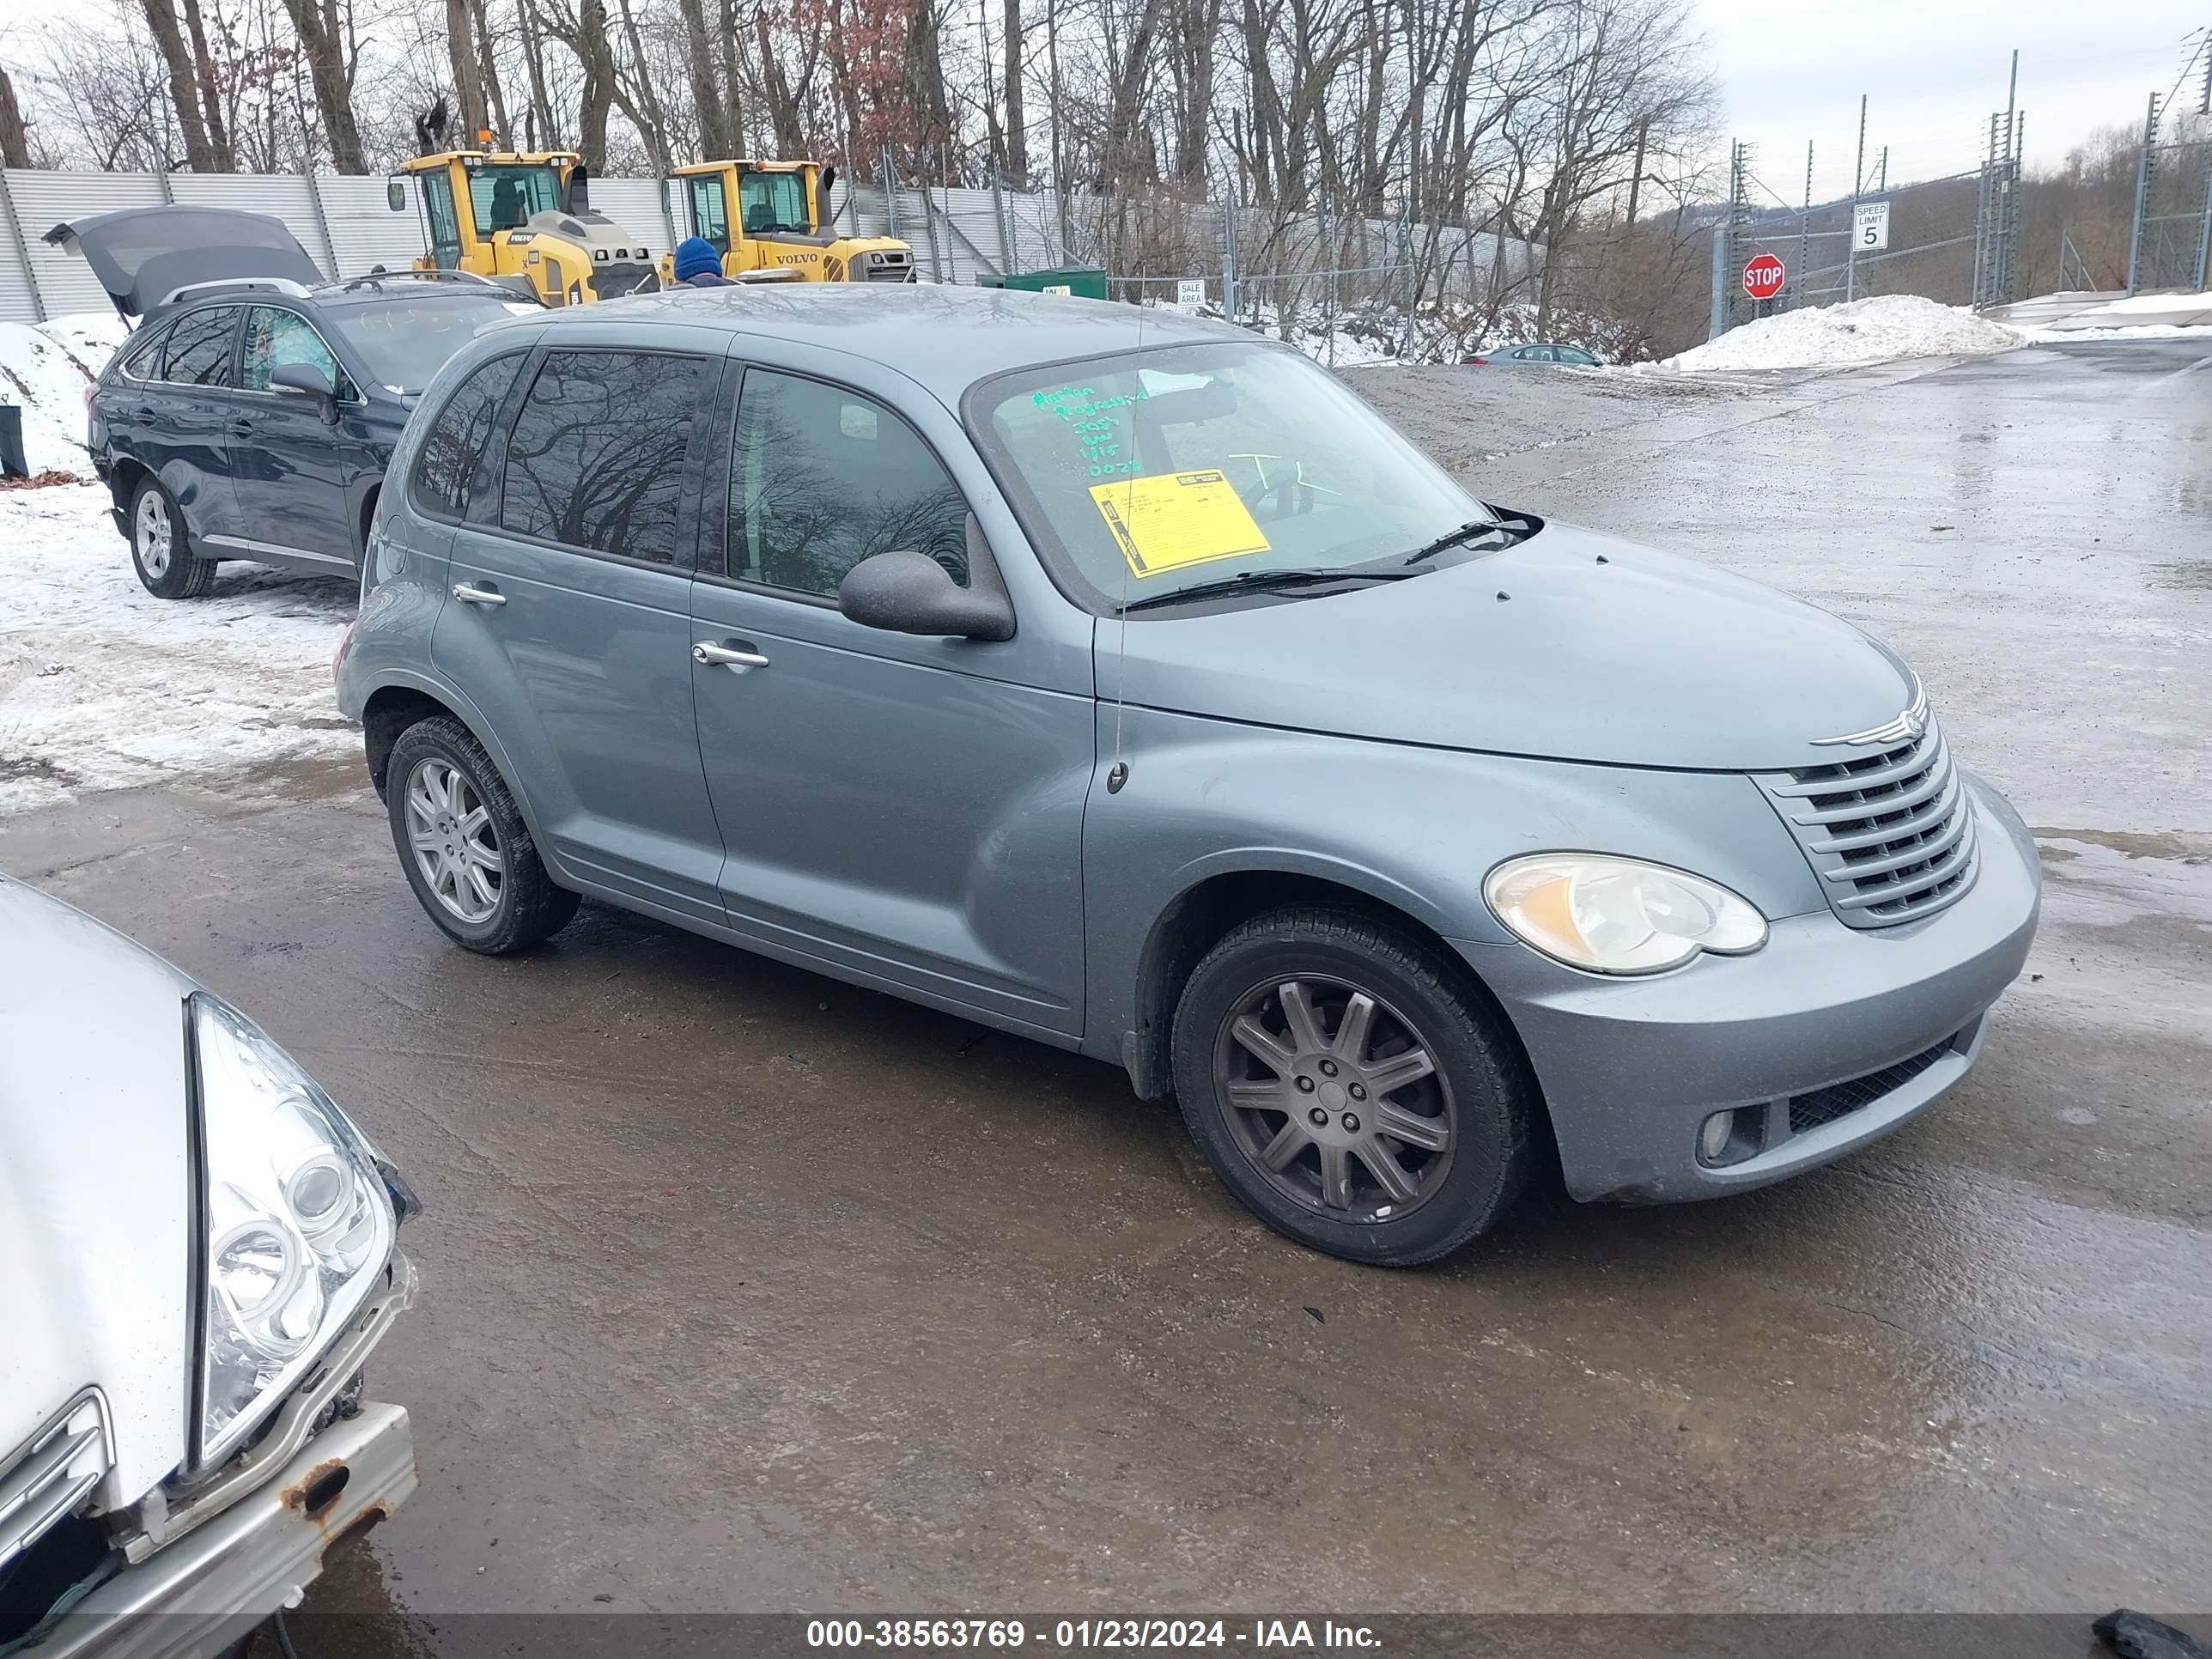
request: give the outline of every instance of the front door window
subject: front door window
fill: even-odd
[[[459,231],[450,179],[443,170],[420,174],[432,257],[438,269],[459,269],[461,254]]]
[[[259,306],[250,313],[242,363],[242,386],[248,391],[270,391],[272,371],[289,364],[307,364],[319,369],[340,401],[358,401],[360,394],[345,376],[330,348],[312,325],[296,313]]]
[[[719,253],[726,255],[731,251],[724,185],[720,176],[692,178],[687,180],[694,234],[710,243]]]

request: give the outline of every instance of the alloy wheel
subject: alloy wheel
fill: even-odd
[[[137,550],[141,565],[149,578],[157,581],[167,574],[173,554],[173,530],[167,502],[158,492],[149,488],[141,496],[137,506],[136,526]]]
[[[1454,1101],[1428,1042],[1411,1023],[1374,994],[1339,977],[1308,975],[1259,986],[1241,1000],[1218,1034],[1214,1060],[1215,1087],[1233,1138],[1259,1174],[1285,1196],[1334,1220],[1376,1223],[1401,1218],[1431,1197],[1449,1170],[1455,1143]]]
[[[423,880],[441,907],[462,921],[474,927],[488,921],[497,909],[506,884],[505,860],[487,806],[469,776],[445,760],[432,756],[419,762],[408,779],[404,796],[409,841]]]

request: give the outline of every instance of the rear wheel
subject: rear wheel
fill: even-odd
[[[1173,1036],[1176,1087],[1190,1130],[1223,1182],[1270,1226],[1318,1250],[1372,1265],[1408,1266],[1449,1255],[1490,1227],[1526,1180],[1534,1098],[1517,1055],[1464,989],[1459,971],[1415,936],[1346,910],[1294,909],[1264,915],[1225,935],[1194,971],[1179,1003]]]
[[[147,591],[163,599],[198,598],[210,592],[216,571],[216,562],[196,556],[180,510],[159,481],[149,476],[138,482],[129,512],[134,569]]]
[[[469,950],[491,955],[509,954],[540,943],[568,923],[578,908],[579,896],[554,884],[504,781],[466,726],[442,714],[422,720],[403,732],[391,751],[386,793],[388,819],[403,870],[426,913],[450,937]]]

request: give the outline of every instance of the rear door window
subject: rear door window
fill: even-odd
[[[234,330],[240,307],[228,305],[195,313],[180,319],[173,328],[167,341],[161,378],[172,383],[207,386],[230,386],[230,364]]]
[[[660,564],[681,562],[678,521],[686,461],[704,386],[714,365],[697,357],[616,350],[549,352],[520,409],[507,448],[501,524],[506,530],[576,549]]]
[[[467,518],[471,507],[495,480],[485,467],[501,412],[526,356],[514,352],[481,364],[445,403],[421,448],[413,477],[413,493],[417,507],[434,517],[457,520]]]

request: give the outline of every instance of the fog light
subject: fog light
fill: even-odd
[[[1731,1109],[1711,1114],[1702,1125],[1698,1139],[1699,1160],[1710,1165],[1723,1162],[1732,1138],[1735,1113]]]

